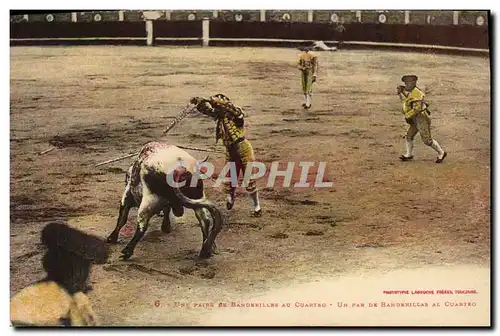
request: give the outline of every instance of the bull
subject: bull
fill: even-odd
[[[203,185],[203,180],[198,178],[195,186],[191,186],[198,162],[195,158],[185,151],[175,146],[158,142],[151,142],[143,146],[138,156],[128,169],[125,179],[125,189],[122,196],[116,227],[107,238],[107,243],[117,243],[120,231],[127,221],[129,212],[133,208],[138,208],[136,228],[134,235],[122,251],[121,259],[127,260],[132,256],[138,242],[142,239],[148,228],[149,220],[155,215],[159,215],[162,210],[164,214],[161,230],[166,233],[171,232],[170,212],[177,217],[184,215],[184,208],[193,209],[200,225],[203,237],[202,247],[199,254],[199,258],[210,258],[215,248],[215,240],[223,225],[223,217],[215,205],[206,198]],[[167,182],[169,177],[173,183]]]

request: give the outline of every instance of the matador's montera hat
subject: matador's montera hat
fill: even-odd
[[[404,75],[403,77],[402,75],[401,81],[406,83],[407,82],[411,82],[419,80],[417,79],[419,78],[415,75]]]

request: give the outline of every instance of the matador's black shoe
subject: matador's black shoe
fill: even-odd
[[[401,155],[399,158],[403,161],[409,161],[413,160],[413,155],[408,157],[404,155]]]
[[[262,215],[262,209],[260,209],[256,211],[254,210],[253,216],[256,217],[261,217]]]
[[[226,206],[227,210],[231,210],[233,208],[234,204],[234,199],[233,202],[226,201]]]
[[[443,157],[441,158],[438,157],[436,161],[436,163],[440,163],[443,162],[443,161],[447,155],[447,152],[444,152]]]

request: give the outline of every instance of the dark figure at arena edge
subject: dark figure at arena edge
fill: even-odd
[[[43,230],[41,236],[42,244],[48,248],[43,258],[43,267],[47,274],[45,278],[30,286],[23,289],[12,298],[10,304],[10,316],[13,327],[63,326],[95,326],[99,324],[98,320],[86,295],[92,288],[87,284],[92,263],[101,264],[105,263],[109,254],[108,246],[100,238],[83,233],[64,224],[53,223],[46,226]]]

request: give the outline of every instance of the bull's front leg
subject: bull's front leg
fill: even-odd
[[[150,219],[154,214],[158,213],[161,208],[161,203],[160,198],[156,196],[148,193],[143,196],[141,204],[138,211],[137,218],[137,222],[135,234],[126,246],[121,252],[122,254],[121,258],[124,260],[128,260],[133,254],[136,246],[138,242],[142,239],[146,232],[148,228]]]
[[[131,205],[126,202],[122,202],[120,205],[119,213],[116,226],[112,233],[107,237],[107,242],[109,243],[116,244],[118,241],[119,233],[127,221],[130,209],[131,209]]]

